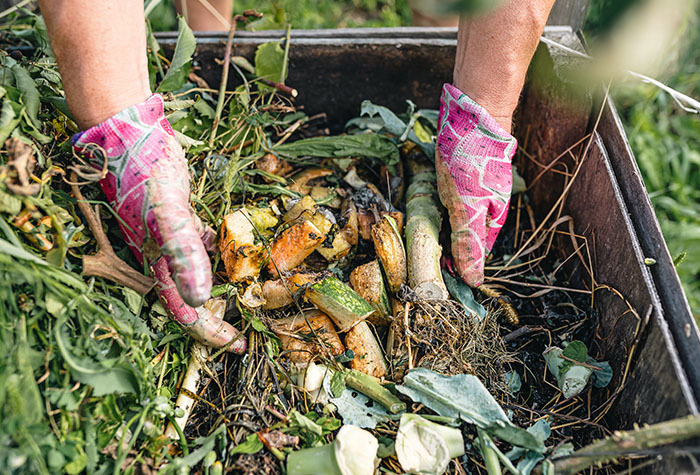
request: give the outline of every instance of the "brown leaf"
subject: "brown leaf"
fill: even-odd
[[[39,192],[41,187],[40,183],[30,183],[29,179],[36,165],[36,161],[33,155],[32,147],[24,143],[19,139],[15,137],[9,139],[4,143],[9,155],[9,159],[6,166],[7,180],[5,184],[14,194],[25,196],[30,196]]]

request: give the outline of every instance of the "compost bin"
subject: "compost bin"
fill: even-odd
[[[615,376],[611,386],[620,392],[607,417],[612,428],[630,428],[636,423],[653,423],[700,412],[700,334],[691,313],[615,108],[602,86],[593,88],[572,84],[566,72],[582,66],[581,61],[557,46],[541,44],[533,62],[514,126],[521,145],[534,159],[521,171],[527,183],[535,181],[528,194],[537,213],[546,213],[563,193],[563,174],[545,172],[559,168],[577,175],[561,205],[563,215],[568,216],[579,239],[586,239],[596,279],[592,281],[581,266],[570,265],[568,276],[571,286],[592,289],[598,318],[597,343],[613,367]],[[403,108],[408,97],[420,107],[437,108],[442,84],[451,80],[456,44],[456,28],[390,28],[293,31],[288,82],[300,91],[295,103],[309,114],[326,112],[330,128],[340,131],[348,119],[357,115],[357,107],[364,99],[395,109]],[[226,40],[224,34],[199,34],[195,60],[199,75],[212,84],[220,82],[221,66],[214,60],[222,58]],[[284,32],[238,32],[234,41],[235,54],[252,59],[259,44],[284,37]],[[547,27],[544,36],[573,49],[582,49],[580,38],[567,27]],[[675,456],[654,465],[652,470],[662,473],[689,471],[689,459]],[[158,39],[166,50],[174,48],[176,36],[162,33]],[[567,236],[557,244],[563,250],[576,246]],[[568,152],[579,146],[579,156]],[[232,74],[230,86],[234,86],[237,78]]]

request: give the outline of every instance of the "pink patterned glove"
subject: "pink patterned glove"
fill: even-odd
[[[223,346],[239,333],[230,325],[197,307],[209,299],[212,285],[211,264],[202,240],[210,241],[211,230],[203,227],[191,214],[189,204],[190,185],[186,159],[170,125],[164,115],[163,100],[156,93],[144,102],[127,108],[106,121],[74,136],[73,143],[75,150],[90,159],[94,166],[101,169],[107,156],[108,174],[99,182],[110,204],[120,217],[120,228],[127,244],[142,264],[145,257],[157,281],[156,289],[165,308],[196,339],[213,346]],[[231,345],[231,351],[243,351],[245,339]]]
[[[506,132],[487,111],[454,86],[445,83],[443,88],[438,129],[436,157],[437,185],[440,197],[449,214],[452,231],[452,253],[459,273],[466,283],[475,288],[483,282],[484,263],[506,218],[512,185],[511,161],[517,147],[517,140]]]

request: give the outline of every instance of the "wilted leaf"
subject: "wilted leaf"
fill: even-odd
[[[263,43],[257,48],[255,56],[255,74],[260,77],[276,82],[284,82],[287,77],[281,78],[284,65],[284,50],[282,49],[279,41]]]
[[[25,106],[26,113],[32,124],[35,128],[39,129],[41,124],[38,118],[38,114],[40,105],[40,95],[35,83],[25,68],[18,63],[17,63],[10,67],[15,79],[15,84],[22,94],[22,101]]]
[[[374,429],[378,423],[388,421],[390,416],[382,406],[355,390],[347,388],[341,392],[339,397],[329,399],[336,406],[344,424],[355,425],[362,428]],[[331,378],[327,377],[324,380],[324,388],[329,395],[332,395],[331,388]]]
[[[278,146],[273,151],[288,157],[297,158],[306,156],[327,158],[332,157],[361,157],[376,158],[389,165],[399,163],[399,150],[391,140],[385,136],[373,134],[313,137]]]
[[[167,92],[177,90],[183,86],[189,73],[193,54],[196,46],[196,40],[191,30],[183,17],[178,17],[178,36],[176,46],[172,60],[167,72],[157,89],[157,92]]]
[[[609,362],[605,361],[601,362],[598,362],[590,357],[588,363],[600,369],[593,372],[593,384],[598,388],[603,388],[607,386],[611,382],[613,374],[612,368]]]
[[[443,270],[442,273],[443,279],[449,292],[452,297],[463,305],[467,312],[474,314],[479,317],[480,320],[486,317],[487,313],[486,309],[479,303],[475,300],[471,288],[464,282],[460,279],[454,277],[447,271]]]
[[[441,415],[454,418],[460,418],[465,421],[485,430],[489,434],[500,438],[512,444],[540,452],[544,451],[544,444],[526,430],[517,427],[512,424],[500,406],[476,376],[464,374],[453,376],[445,376],[424,368],[418,368],[409,372],[404,379],[404,385],[396,385],[397,390]]]

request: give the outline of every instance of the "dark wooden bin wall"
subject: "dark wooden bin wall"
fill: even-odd
[[[631,427],[633,423],[651,423],[698,412],[700,389],[700,339],[642,182],[612,104],[607,103],[584,163],[562,211],[574,219],[576,233],[586,237],[592,252],[598,282],[619,290],[642,321],[643,329],[623,392],[610,413],[617,427]],[[456,41],[456,30],[441,28],[399,28],[375,30],[294,31],[292,37],[288,83],[299,90],[298,104],[303,104],[308,114],[327,112],[331,127],[340,131],[347,119],[357,115],[361,101],[365,99],[402,111],[408,98],[421,107],[438,108],[442,83],[451,81]],[[529,152],[546,164],[588,133],[600,107],[587,93],[566,88],[558,69],[572,61],[556,49],[540,46],[523,97],[515,131]],[[602,355],[612,361],[618,384],[637,323],[626,302],[608,290],[599,290],[594,297],[601,321],[601,335],[612,335],[600,343]],[[214,60],[223,57],[224,37],[204,34],[199,37],[196,61],[201,76],[217,88],[221,69]],[[535,209],[547,211],[563,186],[551,172],[530,192]],[[258,44],[282,37],[281,32],[240,33],[235,41],[235,54],[252,58]],[[546,36],[578,49],[581,44],[569,28],[548,27]],[[670,459],[652,469],[661,473],[689,471],[686,459]],[[160,35],[165,50],[173,49],[174,36]],[[529,167],[524,171],[526,181],[533,178],[539,170]],[[650,270],[643,262],[645,257],[654,257],[658,263]],[[235,73],[230,86],[236,85]]]

